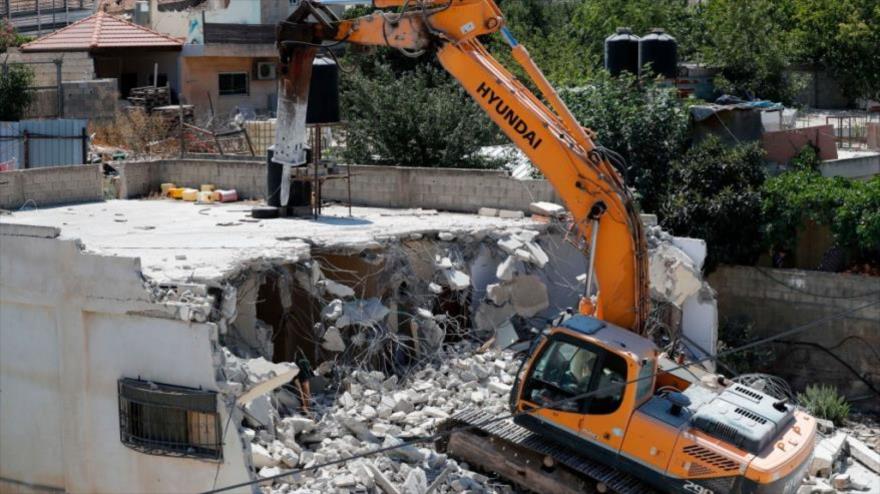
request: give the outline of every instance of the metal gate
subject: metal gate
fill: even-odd
[[[17,122],[0,122],[0,170],[8,170],[79,164],[87,163],[88,146],[87,119],[55,119],[53,120],[24,120]]]

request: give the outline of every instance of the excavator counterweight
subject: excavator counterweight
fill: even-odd
[[[551,183],[565,203],[573,223],[589,249],[586,289],[576,314],[545,330],[524,360],[510,395],[514,420],[495,420],[478,411],[463,411],[439,427],[449,433],[437,446],[536,492],[582,492],[594,488],[600,492],[640,493],[644,492],[794,494],[811,459],[816,431],[815,420],[792,405],[705,371],[699,366],[676,366],[643,336],[649,309],[646,240],[633,195],[606,150],[594,142],[506,26],[504,17],[494,0],[373,0],[375,9],[399,8],[397,12],[378,11],[352,19],[339,19],[328,4],[361,3],[348,0],[302,0],[288,19],[277,26],[281,81],[275,160],[286,167],[304,163],[305,117],[311,61],[319,49],[342,43],[393,47],[412,57],[430,52]],[[499,33],[541,97],[536,95],[487,51],[478,37]]]

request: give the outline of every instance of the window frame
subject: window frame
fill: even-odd
[[[217,76],[218,86],[218,96],[233,96],[250,95],[250,77],[247,71],[232,71],[228,72],[218,72]],[[240,75],[244,76],[244,92],[226,92],[222,89],[221,80],[222,76],[236,76]]]
[[[627,375],[629,366],[626,358],[590,342],[585,341],[564,333],[559,333],[549,337],[534,360],[534,364],[526,377],[522,397],[528,401],[533,401],[530,395],[534,388],[531,384],[541,362],[547,352],[552,351],[555,343],[560,342],[572,345],[579,349],[583,348],[597,354],[592,366],[589,386],[587,391],[575,393],[570,396],[593,392],[597,390],[602,371],[611,359],[616,359],[618,367],[622,362],[624,373],[623,377],[624,383],[619,398],[613,410],[609,410],[599,413],[592,411],[594,404],[594,395],[578,400],[575,409],[569,409],[547,406],[548,409],[569,413],[576,413],[590,415],[607,415],[617,412],[625,399]],[[553,383],[548,383],[567,394],[570,394],[567,390],[560,388]],[[559,399],[565,399],[564,395]]]
[[[217,392],[153,382],[139,379],[121,378],[118,383],[119,425],[121,442],[127,447],[146,454],[223,461],[223,440],[217,403]]]

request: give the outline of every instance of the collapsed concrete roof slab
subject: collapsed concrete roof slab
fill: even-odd
[[[18,212],[2,217],[2,224],[53,227],[59,229],[61,238],[79,239],[86,252],[140,258],[143,274],[152,281],[167,283],[220,281],[259,263],[296,262],[309,259],[311,247],[336,248],[357,251],[380,247],[380,242],[401,238],[411,238],[443,231],[474,235],[489,231],[510,228],[539,228],[543,226],[526,219],[512,219],[414,209],[354,208],[351,218],[344,207],[324,207],[325,215],[316,220],[287,218],[259,220],[250,217],[251,205],[246,203],[212,204],[203,205],[170,200],[111,200],[104,202]]]

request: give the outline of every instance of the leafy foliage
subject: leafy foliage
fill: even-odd
[[[0,53],[5,53],[10,47],[17,47],[32,40],[33,38],[29,36],[19,34],[15,29],[13,25],[4,20],[0,20]]]
[[[839,395],[836,388],[828,385],[812,385],[807,387],[804,393],[798,395],[798,401],[813,415],[820,418],[833,421],[836,425],[843,425],[850,412],[850,405],[843,397]]]
[[[880,4],[875,0],[798,0],[793,3],[793,16],[795,23],[792,32],[795,42],[795,56],[800,61],[818,67],[824,67],[840,82],[845,93],[851,98],[865,98],[880,99],[880,54],[877,49],[880,44]]]
[[[33,92],[29,89],[32,85],[34,77],[33,71],[25,65],[17,64],[9,64],[0,74],[0,121],[16,121],[21,119],[28,106],[31,104],[33,97]]]
[[[341,100],[343,111],[347,122],[346,145],[342,153],[343,158],[357,163],[436,167],[441,166],[470,167],[488,167],[496,164],[490,159],[477,154],[478,148],[498,141],[498,130],[481,109],[477,107],[459,85],[440,69],[431,65],[420,65],[410,70],[394,70],[389,63],[377,60],[346,75]]]
[[[649,80],[638,85],[635,78],[626,74],[618,78],[612,78],[602,71],[591,84],[583,87],[564,91],[562,97],[581,124],[594,130],[601,144],[623,155],[627,163],[626,178],[630,187],[634,187],[639,195],[641,208],[646,211],[657,211],[661,196],[665,193],[670,162],[684,151],[688,132],[688,115],[673,90],[658,87]]]
[[[794,245],[798,229],[808,220],[830,227],[838,246],[848,249],[859,257],[868,258],[875,256],[880,249],[880,176],[867,181],[850,180],[840,177],[824,177],[816,170],[814,153],[808,148],[800,156],[792,170],[768,180],[765,186],[762,209],[765,220],[764,231],[767,244],[775,249],[791,249]]]
[[[765,180],[763,150],[756,144],[748,144],[729,147],[713,136],[688,150],[682,158],[671,162],[668,185],[669,192],[663,200],[659,215],[662,225],[677,235],[703,238],[710,247],[705,268],[710,271],[719,263],[742,264],[754,264],[762,250],[761,235],[761,188]]]
[[[699,50],[705,62],[710,66],[720,68],[721,76],[716,79],[716,85],[721,91],[744,96],[752,96],[790,103],[800,88],[798,83],[788,71],[792,50],[792,42],[787,30],[789,1],[747,0],[713,0],[707,3],[704,16],[705,42]]]

